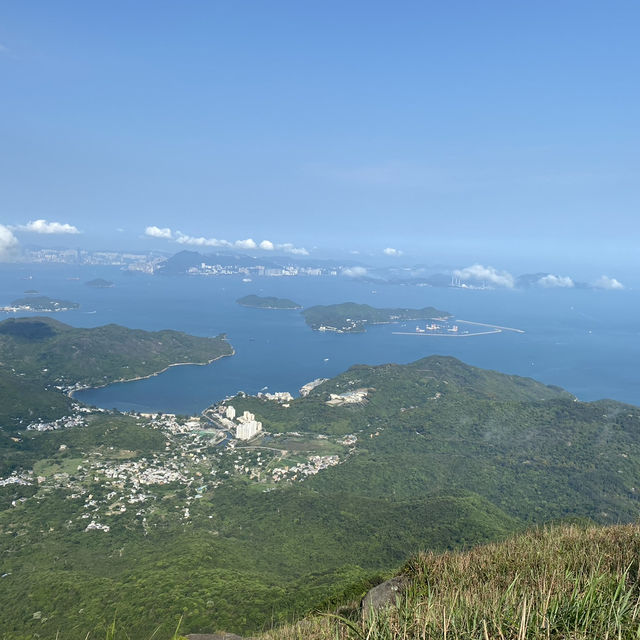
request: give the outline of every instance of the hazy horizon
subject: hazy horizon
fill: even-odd
[[[629,271],[634,264],[638,203],[638,105],[636,28],[640,6],[627,2],[544,2],[527,6],[504,2],[402,3],[324,3],[320,7],[292,2],[189,5],[115,2],[105,6],[74,2],[5,4],[0,10],[0,70],[4,90],[0,110],[4,154],[0,158],[0,251],[12,243],[67,242],[72,232],[76,246],[140,248],[174,251],[201,243],[243,246],[249,240],[270,250],[321,255],[330,250],[369,253],[391,263],[401,254],[416,260],[556,271],[576,266]],[[148,227],[164,230],[162,237],[144,237]]]

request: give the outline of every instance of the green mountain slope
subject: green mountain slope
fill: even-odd
[[[0,369],[0,430],[4,427],[10,430],[18,429],[23,425],[40,420],[55,419],[67,414],[70,410],[71,402],[68,397],[55,391],[46,390],[42,385],[8,371]]]
[[[119,627],[133,637],[169,637],[182,615],[184,632],[210,632],[219,629],[251,633],[358,593],[420,551],[468,548],[550,520],[582,518],[605,524],[637,519],[636,487],[640,473],[640,409],[614,402],[580,403],[563,390],[526,379],[470,367],[452,358],[433,356],[408,365],[357,366],[315,388],[308,396],[284,402],[239,395],[222,404],[254,412],[269,434],[232,448],[218,447],[204,420],[190,427],[183,421],[103,414],[88,414],[83,426],[47,433],[21,433],[4,454],[5,475],[15,471],[15,481],[0,488],[0,537],[4,550],[0,588],[0,627],[13,637],[26,637],[36,632],[54,637],[58,629],[71,639],[104,634],[116,615]]]
[[[76,328],[46,317],[9,319],[0,323],[0,363],[31,378],[59,384],[80,384],[92,385],[149,375],[161,370],[172,364],[185,362],[204,363],[232,353],[232,349],[223,336],[212,338],[197,337],[170,330],[154,332],[130,329],[113,324],[90,329]]]

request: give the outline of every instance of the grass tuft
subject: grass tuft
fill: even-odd
[[[355,615],[350,618],[332,615],[318,615],[261,635],[262,640],[550,640],[640,639],[640,586],[639,581],[640,527],[635,525],[607,527],[558,526],[534,530],[499,543],[478,547],[467,552],[423,553],[412,559],[402,570],[411,578],[411,586],[397,607],[371,614],[364,621]]]

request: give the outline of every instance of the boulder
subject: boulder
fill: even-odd
[[[397,605],[398,599],[402,597],[406,591],[409,585],[409,580],[407,576],[397,576],[378,585],[370,590],[363,599],[361,607],[363,617],[367,617],[372,612],[376,612],[383,608]]]
[[[242,638],[242,637],[232,633],[218,632],[220,633],[208,634],[189,634],[185,637],[189,640],[252,640],[249,638]]]

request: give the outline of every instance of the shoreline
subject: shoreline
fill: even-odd
[[[366,333],[366,326],[373,326],[393,324],[399,324],[405,322],[411,322],[431,320],[438,320],[443,321],[450,320],[456,316],[449,316],[446,318],[408,318],[400,320],[384,320],[371,322],[363,321],[361,329],[340,329],[332,327],[326,327],[323,331],[331,331],[344,334],[351,333]],[[321,331],[318,327],[317,329],[308,323],[307,324],[313,331]]]
[[[66,392],[67,397],[74,399],[74,394],[78,392],[94,389],[99,389],[104,388],[112,384],[132,382],[151,378],[161,374],[173,367],[182,366],[206,366],[211,364],[216,361],[225,357],[232,357],[236,353],[234,348],[231,346],[231,353],[227,354],[223,354],[215,357],[206,362],[183,362],[173,363],[168,365],[162,369],[143,376],[138,376],[131,378],[124,378],[108,382],[104,384],[96,385],[89,385],[73,389]]]
[[[252,305],[247,304],[237,303],[240,306],[247,308],[261,309],[272,310],[300,310],[304,308],[302,306],[290,307],[272,307]]]
[[[425,337],[437,337],[460,338],[471,337],[475,336],[495,334],[502,333],[502,329],[496,329],[480,332],[462,334],[452,333],[428,333],[406,332],[392,332],[393,335],[407,335]]]

